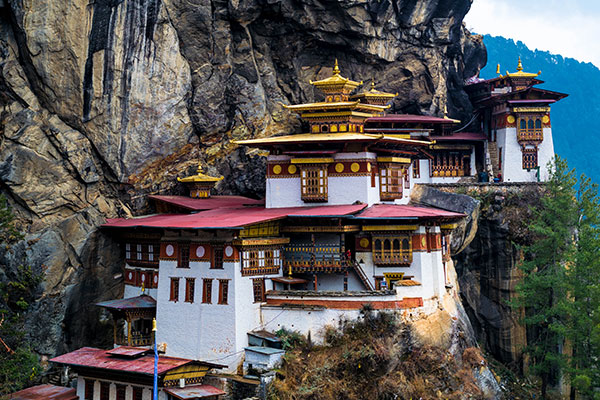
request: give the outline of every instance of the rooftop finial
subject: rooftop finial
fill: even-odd
[[[521,58],[519,55],[518,62],[517,71],[519,71],[519,72],[523,70],[521,59]]]
[[[371,84],[371,90],[375,90],[375,80],[373,77]]]
[[[338,61],[336,57],[335,62],[335,64],[333,69],[333,73],[334,75],[338,75],[340,74],[340,70],[338,65]]]
[[[500,69],[500,63],[497,64],[496,74],[499,75],[501,74]]]
[[[198,163],[197,173],[200,174],[203,172],[203,168],[202,167],[201,162]]]
[[[141,294],[144,295],[145,293],[145,286],[144,282],[142,282],[141,289]]]
[[[444,107],[444,118],[448,118],[448,113],[447,104],[445,104]]]

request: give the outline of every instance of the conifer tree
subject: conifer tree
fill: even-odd
[[[567,278],[569,297],[569,301],[565,303],[567,314],[569,318],[562,332],[572,348],[567,371],[571,377],[571,398],[575,399],[576,391],[590,399],[595,389],[600,388],[600,376],[597,365],[600,355],[600,343],[593,340],[595,332],[600,322],[600,201],[598,193],[598,186],[592,183],[589,178],[582,176],[579,182],[579,187],[577,195],[577,209],[578,217],[576,235],[576,251],[574,259],[567,270]]]
[[[541,379],[542,398],[547,398],[547,389],[549,384],[557,381],[566,362],[563,352],[563,331],[568,318],[568,289],[566,266],[573,261],[575,253],[574,233],[578,221],[577,214],[574,172],[569,170],[566,162],[557,157],[551,169],[551,176],[545,187],[540,206],[532,210],[533,216],[528,228],[532,236],[531,244],[523,248],[523,261],[519,264],[523,277],[517,288],[517,298],[512,302],[514,306],[524,309],[523,321],[527,328],[528,342],[525,352],[530,355],[532,373]]]

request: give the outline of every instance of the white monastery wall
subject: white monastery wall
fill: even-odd
[[[548,127],[543,129],[543,135],[544,139],[542,143],[538,146],[538,164],[540,168],[540,181],[548,181],[549,177],[548,163],[554,160],[555,154],[553,143],[552,129]]]
[[[502,148],[502,175],[505,182],[537,182],[537,169],[532,169],[528,171],[522,168],[522,154],[521,147],[517,140],[517,128],[504,128],[497,131],[498,148]],[[552,160],[554,156],[554,151],[552,133],[551,128],[543,128],[544,141],[538,147],[538,165],[540,168],[540,181],[547,181],[549,173],[547,166],[548,162]]]

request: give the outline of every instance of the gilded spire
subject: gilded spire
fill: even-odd
[[[541,74],[541,70],[537,73],[531,73],[525,72],[523,71],[523,67],[521,59],[519,55],[518,61],[517,72],[511,73],[510,74],[507,70],[507,77],[516,78],[534,78]]]
[[[517,71],[519,71],[519,72],[523,70],[521,59],[521,58],[519,55],[518,62]]]
[[[341,72],[338,65],[338,61],[336,57],[335,62],[335,64],[333,70],[333,74],[335,75],[339,75]]]

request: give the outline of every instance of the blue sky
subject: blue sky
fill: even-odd
[[[484,34],[488,33],[495,36],[502,36],[522,41],[531,49],[545,50],[582,61],[591,62],[600,68],[600,0],[474,0],[471,9],[465,18],[467,28],[473,32]]]

